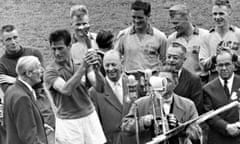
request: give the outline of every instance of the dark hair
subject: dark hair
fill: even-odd
[[[63,40],[65,45],[68,46],[70,46],[71,42],[71,35],[69,31],[64,29],[62,30],[57,30],[51,33],[49,37],[49,39],[50,45],[55,42],[57,42]]]
[[[13,25],[6,25],[2,26],[1,30],[1,34],[5,32],[10,32],[14,30],[15,30],[15,26]]]
[[[113,34],[110,30],[100,30],[97,35],[96,40],[97,43],[100,49],[101,48],[111,49],[112,47],[114,35]]]
[[[148,16],[150,16],[151,11],[151,7],[150,3],[146,2],[138,1],[137,0],[131,4],[131,10],[143,10],[145,15]]]
[[[170,45],[169,47],[171,47],[175,48],[180,47],[184,53],[187,53],[187,49],[186,46],[185,46],[179,42],[175,41],[173,41]]]
[[[214,3],[214,5],[221,6],[226,6],[226,7],[231,9],[231,5],[229,0],[215,0]]]

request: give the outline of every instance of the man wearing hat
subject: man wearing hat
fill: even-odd
[[[135,134],[136,128],[136,122],[134,116],[134,112],[137,107],[137,111],[139,118],[139,130],[140,144],[148,142],[152,140],[152,138],[156,136],[154,132],[155,131],[153,121],[154,113],[153,106],[155,109],[156,117],[161,119],[160,112],[162,108],[163,114],[167,119],[167,124],[170,129],[178,126],[179,123],[183,123],[197,117],[198,115],[196,108],[193,102],[190,100],[177,95],[173,91],[177,84],[177,75],[168,67],[164,67],[159,74],[159,76],[154,76],[150,78],[150,82],[154,92],[155,97],[147,96],[143,97],[137,100],[132,106],[129,112],[122,121],[122,127],[121,125],[123,131],[129,134]],[[196,125],[191,125],[191,130],[187,129],[185,134],[173,139],[170,139],[170,143],[172,142],[182,144],[187,144],[191,143],[189,138],[194,139],[200,138],[201,133],[201,129]],[[158,122],[160,130],[162,127]],[[162,106],[160,100],[160,99],[162,99]],[[187,135],[188,137],[184,137]]]
[[[191,15],[189,9],[186,5],[182,4],[178,4],[173,6],[169,9],[170,21],[173,26],[174,30],[176,31],[169,35],[168,40],[168,45],[169,45],[174,41],[176,41],[186,46],[187,50],[187,56],[183,66],[185,68],[189,71],[198,75],[200,74],[201,70],[199,63],[199,52],[203,45],[202,38],[207,34],[207,30],[200,28],[199,28],[191,22]]]

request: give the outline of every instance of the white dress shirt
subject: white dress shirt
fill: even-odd
[[[117,97],[120,103],[123,104],[123,89],[122,78],[122,74],[117,82],[115,82],[111,81],[107,76],[106,79],[113,91]]]
[[[232,92],[232,88],[234,77],[234,72],[231,77],[227,80],[227,86],[230,94],[230,96]],[[221,83],[224,88],[224,80],[219,76],[220,83]]]

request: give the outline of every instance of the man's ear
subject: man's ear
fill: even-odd
[[[31,77],[32,76],[32,72],[30,71],[26,71],[26,77]]]

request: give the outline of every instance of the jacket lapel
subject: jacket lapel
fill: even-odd
[[[173,111],[173,113],[180,122],[185,122],[186,120],[185,119],[186,115],[185,117],[186,114],[184,108],[179,100],[178,96],[174,94],[174,98],[173,96],[174,100]]]
[[[33,94],[26,85],[19,80],[17,80],[16,83],[18,85],[28,94],[33,102],[35,101]]]
[[[104,96],[106,97],[104,97],[109,104],[110,104],[115,108],[121,113],[122,113],[122,104],[121,104],[116,96],[113,91],[106,79],[105,80],[105,91]]]

